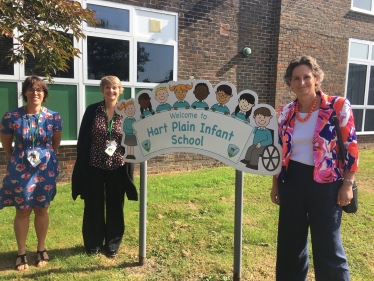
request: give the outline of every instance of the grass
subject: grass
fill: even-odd
[[[116,259],[111,260],[102,255],[91,257],[85,255],[81,235],[83,204],[82,200],[73,201],[70,196],[70,184],[58,185],[58,193],[50,208],[50,226],[46,243],[49,254],[52,259],[46,267],[39,269],[32,265],[27,272],[15,272],[13,268],[17,249],[12,226],[15,208],[6,208],[1,211],[0,222],[0,280],[156,280],[194,280],[205,281],[216,280],[223,281],[232,280],[233,273],[234,193],[235,171],[229,167],[225,167],[184,173],[177,173],[166,175],[153,175],[148,177],[147,250],[147,263],[143,266],[138,266],[139,202],[126,201],[125,205],[126,229],[123,243]],[[242,280],[274,280],[278,207],[270,202],[269,193],[271,185],[271,177],[245,174],[244,186]],[[343,214],[342,237],[350,266],[352,281],[367,281],[374,280],[374,199],[373,192],[374,150],[365,150],[360,155],[360,170],[356,176],[359,188],[359,211],[355,214]],[[34,231],[31,226],[27,242],[29,263],[36,259],[36,239]],[[307,280],[314,280],[312,264]],[[139,187],[139,178],[136,183]]]

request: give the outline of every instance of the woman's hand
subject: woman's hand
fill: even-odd
[[[353,184],[345,180],[343,180],[343,183],[341,187],[338,192],[337,200],[337,204],[341,206],[345,206],[348,205],[353,197],[352,185]],[[345,171],[344,174],[344,179],[354,179],[354,176],[355,172],[347,171]]]
[[[272,188],[270,194],[271,201],[275,204],[279,205],[280,203],[278,191],[278,181],[276,177],[277,176],[273,176],[273,181]]]
[[[345,206],[349,204],[353,197],[352,185],[350,182],[344,181],[343,180],[343,184],[341,187],[338,192],[337,200],[337,204],[341,206]]]
[[[56,155],[57,155],[57,150],[60,145],[62,137],[62,131],[54,131],[52,137],[52,147]]]
[[[13,134],[0,134],[0,136],[3,148],[8,158],[10,157],[13,150],[12,144],[13,138]]]

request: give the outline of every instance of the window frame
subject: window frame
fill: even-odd
[[[358,109],[363,110],[361,129],[356,127],[356,131],[357,135],[373,135],[374,131],[366,131],[364,130],[366,114],[366,110],[374,110],[374,105],[368,105],[369,91],[370,79],[371,71],[371,67],[374,67],[374,59],[371,59],[374,45],[374,41],[367,41],[350,38],[349,40],[348,53],[347,64],[346,75],[345,92],[345,96],[347,99],[348,84],[349,76],[348,78],[349,72],[349,66],[352,62],[353,64],[366,65],[366,73],[365,86],[364,103],[361,105],[351,105],[352,109]],[[369,45],[368,59],[350,58],[351,43],[356,43],[365,44]]]
[[[351,10],[357,12],[363,13],[371,15],[374,15],[374,0],[371,0],[372,4],[371,2],[371,9],[370,11],[368,10],[363,9],[359,8],[353,6],[354,0],[352,0],[351,3]]]

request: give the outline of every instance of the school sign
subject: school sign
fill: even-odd
[[[281,148],[277,141],[277,122],[274,109],[266,104],[258,104],[258,95],[249,89],[237,93],[235,88],[230,82],[222,82],[213,87],[207,80],[179,80],[157,85],[152,91],[144,90],[138,93],[135,99],[121,100],[117,103],[116,112],[123,116],[122,128],[123,132],[122,145],[126,148],[125,161],[135,163],[144,161],[161,154],[176,152],[189,152],[202,154],[216,159],[238,170],[251,173],[273,175],[280,172]]]

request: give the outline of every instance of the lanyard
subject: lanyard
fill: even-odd
[[[32,123],[29,116],[27,115],[26,116],[27,121],[29,126],[30,132],[30,136],[32,137],[32,141],[33,149],[34,151],[34,145],[39,129],[39,120],[41,111],[40,110],[37,118],[36,126],[34,130],[34,132],[32,132]],[[26,114],[29,114],[27,112],[27,107],[26,109]]]
[[[110,121],[109,121],[107,121],[108,125],[109,139],[110,141],[111,139],[111,137],[113,124],[114,114],[112,118]],[[106,110],[106,114],[107,120],[108,120],[108,116],[107,112]]]

